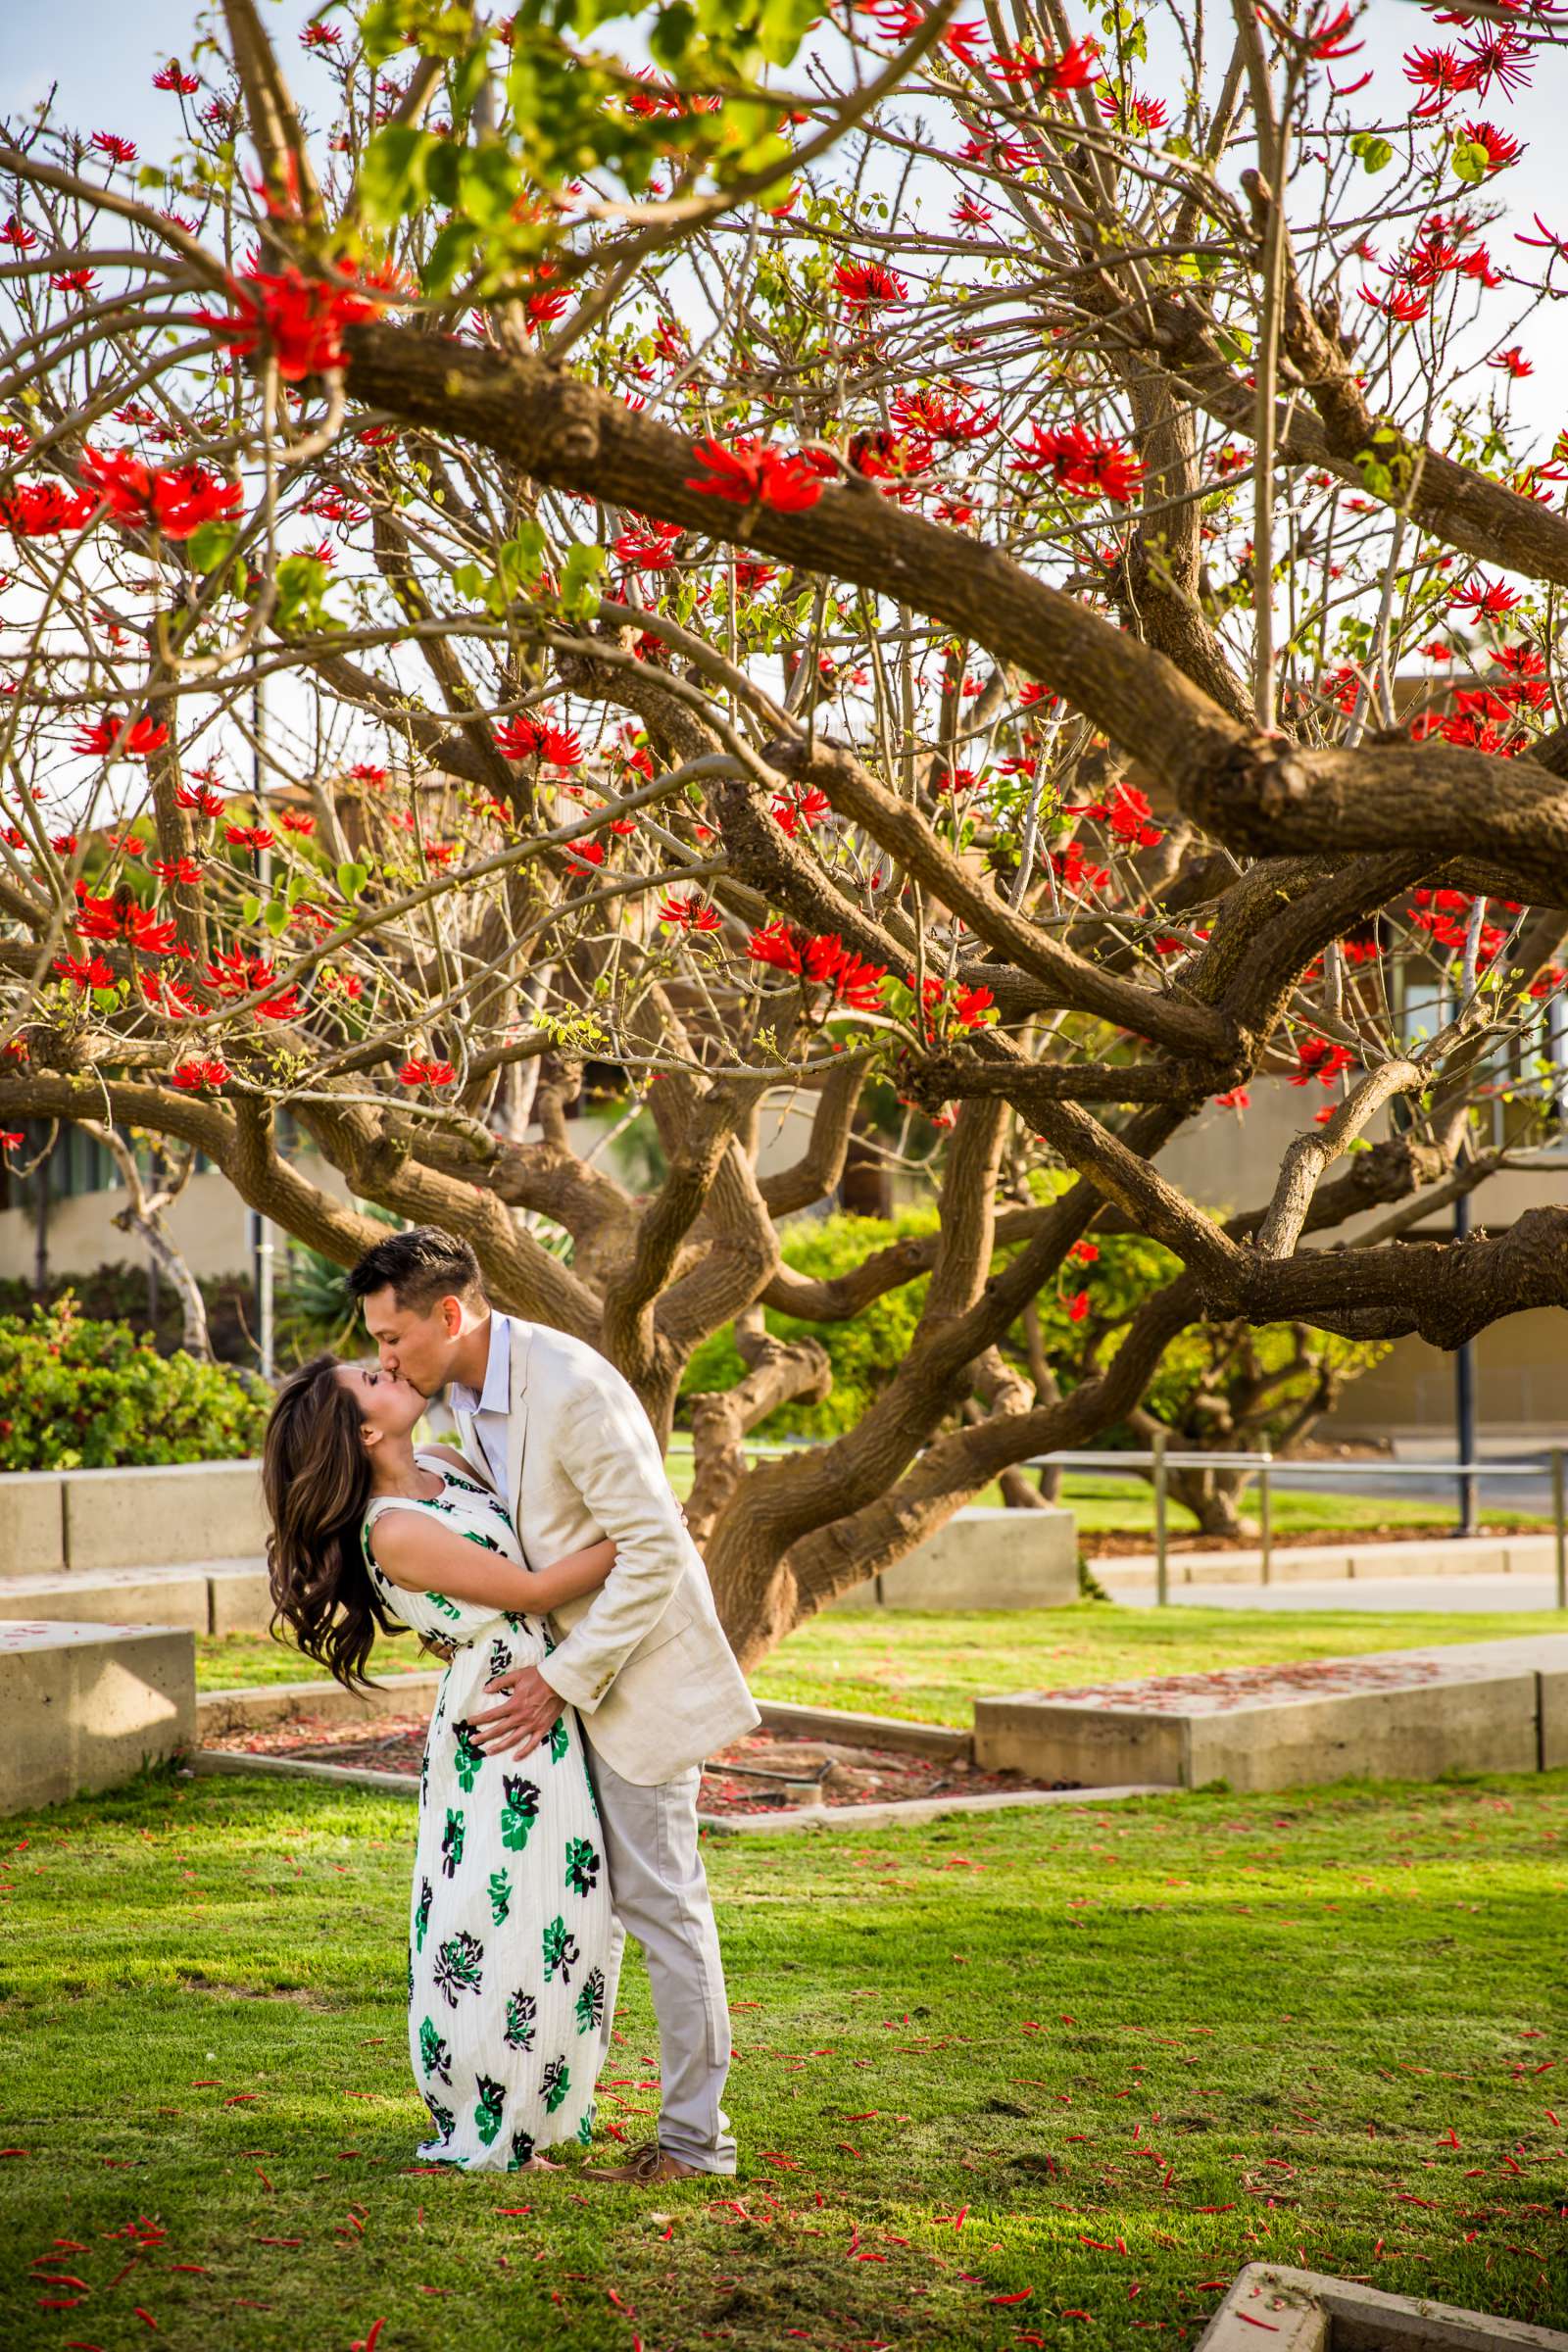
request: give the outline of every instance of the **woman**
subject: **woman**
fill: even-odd
[[[266,1437],[262,1478],[273,1531],[268,1549],[275,1619],[347,1688],[362,1683],[376,1632],[406,1627],[447,1659],[422,1760],[409,1959],[410,2039],[415,2075],[435,2128],[418,2156],[471,2170],[558,2170],[537,2152],[543,2145],[591,2139],[612,1915],[585,1752],[575,1711],[565,1704],[546,1742],[523,1759],[480,1752],[467,1718],[493,1676],[550,1654],[544,1613],[604,1582],[615,1552],[608,1541],[529,1573],[505,1504],[460,1454],[441,1445],[414,1449],[413,1432],[427,1402],[408,1382],[324,1355],[302,1367],[281,1388]]]

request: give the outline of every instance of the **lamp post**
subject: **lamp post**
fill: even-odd
[[[1465,1464],[1475,1462],[1477,1442],[1476,1382],[1473,1343],[1466,1339],[1455,1351],[1455,1396],[1457,1456]],[[1469,1538],[1477,1533],[1477,1480],[1470,1471],[1462,1471],[1458,1478],[1459,1535]],[[1470,1195],[1466,1192],[1457,1197],[1454,1206],[1454,1241],[1463,1242],[1470,1230]]]
[[[271,1221],[260,1212],[253,1212],[252,1227],[253,1277],[257,1302],[259,1366],[263,1379],[270,1384],[275,1376],[275,1243]],[[266,706],[262,683],[259,678],[252,687],[253,745],[253,781],[258,828],[265,826],[265,756]],[[271,884],[271,853],[268,847],[256,851],[258,892],[265,904],[270,899]]]

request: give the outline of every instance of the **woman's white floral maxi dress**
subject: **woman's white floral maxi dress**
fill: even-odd
[[[515,2170],[540,2146],[591,2138],[612,1913],[594,1796],[576,1711],[565,1705],[544,1743],[526,1758],[483,1753],[473,1741],[469,1716],[495,1703],[483,1687],[495,1675],[547,1657],[552,1647],[543,1620],[402,1589],[383,1577],[370,1554],[369,1530],[387,1508],[412,1508],[521,1566],[520,1551],[509,1512],[493,1493],[432,1454],[418,1453],[420,1467],[441,1473],[444,1492],[430,1501],[382,1496],[371,1503],[363,1529],[368,1571],[390,1613],[449,1656],[429,1727],[422,1766],[409,1952],[410,2044],[416,2081],[434,2129],[418,2156],[471,2170]]]

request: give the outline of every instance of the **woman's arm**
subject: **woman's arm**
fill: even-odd
[[[452,1598],[515,1613],[538,1615],[605,1582],[614,1557],[614,1545],[605,1540],[535,1574],[414,1511],[390,1510],[377,1516],[369,1541],[376,1564],[391,1583],[409,1591],[437,1592]]]
[[[529,1579],[531,1597],[528,1606],[532,1613],[545,1613],[573,1598],[603,1586],[615,1560],[616,1544],[606,1538],[583,1549],[567,1555],[531,1575]]]

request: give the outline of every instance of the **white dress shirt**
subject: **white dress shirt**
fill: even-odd
[[[449,1402],[454,1412],[471,1415],[474,1432],[484,1452],[486,1466],[497,1492],[512,1505],[508,1492],[508,1426],[511,1409],[512,1324],[509,1316],[493,1310],[490,1321],[489,1348],[483,1390],[477,1395],[464,1383],[453,1381],[449,1388]]]

